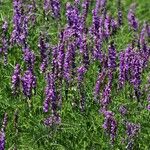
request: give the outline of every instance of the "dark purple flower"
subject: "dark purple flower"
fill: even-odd
[[[23,51],[23,56],[24,60],[27,64],[28,68],[33,69],[33,68],[35,61],[35,55],[33,51],[32,51],[28,48],[24,48]]]
[[[8,117],[7,112],[6,114],[5,112],[4,117],[1,130],[0,133],[0,150],[5,150],[5,130],[7,125]]]
[[[52,73],[48,73],[47,78],[47,85],[45,91],[45,98],[43,106],[43,110],[44,112],[48,112],[50,105],[51,107],[51,111],[54,112],[56,111],[56,93],[55,84],[54,75]]]
[[[109,81],[104,88],[102,95],[102,99],[101,99],[100,103],[102,107],[102,108],[106,109],[110,103],[111,101],[111,84]]]
[[[128,136],[128,137],[130,140],[136,136],[137,136],[138,133],[140,129],[140,124],[136,124],[128,122],[126,124],[126,132]]]
[[[69,2],[67,2],[66,7],[66,13],[68,24],[68,26],[74,28],[76,30],[78,30],[78,26],[80,21],[79,12],[79,11],[76,7],[72,6]]]
[[[63,72],[65,80],[68,81],[72,80],[71,79],[71,75],[73,74],[71,74],[73,70],[72,66],[73,68],[72,64],[73,65],[74,62],[73,61],[75,52],[75,48],[73,43],[69,43],[67,47],[67,50],[65,55],[64,64],[63,68],[64,68]]]
[[[131,28],[135,31],[139,30],[138,29],[138,22],[135,16],[135,14],[133,10],[131,9],[129,9],[128,16],[127,15],[128,21],[128,22]]]
[[[114,70],[116,67],[116,48],[115,50],[114,42],[111,42],[108,48],[108,68],[111,68],[109,69]]]
[[[55,114],[54,116],[52,113],[52,115],[44,120],[44,124],[47,126],[59,125],[61,122],[61,118],[59,114]]]
[[[59,18],[60,16],[60,8],[61,10],[60,0],[50,0],[52,12],[52,16],[55,18]]]
[[[103,126],[102,126],[106,132],[110,137],[111,142],[113,145],[116,135],[117,129],[118,127],[117,122],[114,117],[114,114],[110,111],[104,111],[106,110],[103,111],[104,117],[105,117]]]
[[[105,19],[104,22],[104,26],[105,30],[104,28],[105,32],[106,33],[104,33],[106,38],[108,38],[110,36],[111,32],[111,16],[108,14],[107,14]]]
[[[100,89],[101,85],[102,84],[104,80],[106,75],[106,71],[104,69],[103,71],[99,73],[96,83],[94,89],[94,94],[93,92],[94,96],[94,100],[97,102],[98,97],[100,93]]]
[[[21,71],[19,63],[18,65],[17,63],[14,69],[14,71],[12,77],[12,82],[11,80],[12,84],[11,89],[12,89],[12,93],[15,94],[19,88],[20,86],[20,75]]]
[[[32,70],[28,69],[29,70],[26,70],[22,78],[21,79],[23,91],[24,95],[30,99],[32,95],[32,90],[34,89],[35,91],[36,87],[36,79],[35,75],[34,75]]]

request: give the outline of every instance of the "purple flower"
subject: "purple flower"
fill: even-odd
[[[1,131],[0,132],[0,150],[5,150],[5,133]]]
[[[55,112],[56,110],[56,93],[54,76],[52,73],[48,73],[47,78],[47,85],[45,91],[45,98],[43,106],[43,110],[44,112],[48,112],[50,106],[51,104],[51,108],[52,112]]]
[[[17,63],[14,69],[14,71],[12,77],[12,82],[11,80],[12,84],[11,88],[12,90],[13,95],[14,94],[18,91],[17,90],[20,86],[20,75],[21,71],[19,63],[18,65]]]
[[[100,103],[102,107],[102,108],[106,109],[111,101],[111,84],[109,81],[104,88],[102,95],[102,99],[101,99]]]
[[[127,114],[127,110],[125,106],[123,105],[119,107],[119,111],[122,116],[125,116]]]
[[[61,122],[61,116],[60,118],[59,114],[54,114],[56,115],[52,115],[44,120],[44,124],[47,126],[59,125]]]
[[[100,93],[100,89],[101,85],[102,84],[104,80],[106,75],[106,71],[104,69],[103,71],[99,73],[96,83],[94,88],[94,92],[93,95],[94,93],[94,98],[97,103],[97,101],[98,97]]]
[[[73,65],[74,62],[73,61],[75,52],[75,48],[73,43],[69,43],[67,47],[67,51],[65,55],[64,64],[63,68],[64,68],[63,72],[65,80],[68,81],[72,80],[71,79],[71,74],[73,70],[72,66],[73,68]]]
[[[140,125],[138,124],[136,124],[128,122],[126,124],[126,132],[128,136],[128,137],[130,140],[136,136],[137,136],[138,133],[140,129]]]
[[[68,24],[68,26],[74,28],[76,30],[78,30],[78,26],[80,22],[79,12],[77,8],[73,6],[68,2],[67,1],[66,8],[66,13]]]
[[[106,38],[108,38],[110,36],[111,32],[111,16],[108,14],[107,14],[105,19],[104,22],[105,33],[104,33]]]
[[[0,150],[5,150],[5,130],[7,125],[8,117],[7,113],[5,113],[4,116],[2,126],[0,133]]]
[[[22,78],[21,79],[23,91],[24,95],[30,99],[32,95],[32,90],[34,89],[35,91],[36,87],[36,79],[35,75],[34,75],[32,70],[28,69],[29,70],[26,70]]]
[[[114,42],[111,42],[108,49],[108,68],[111,68],[109,69],[114,70],[116,67],[116,48],[115,50]]]
[[[116,135],[117,129],[118,127],[117,122],[114,117],[114,114],[110,111],[104,111],[106,110],[103,111],[104,117],[105,117],[103,126],[102,126],[106,132],[110,137],[111,142],[113,145]]]
[[[55,18],[59,18],[60,16],[60,8],[61,10],[60,0],[50,0],[52,12],[53,17]]]
[[[128,22],[131,28],[135,31],[139,30],[138,29],[138,22],[135,16],[135,14],[133,10],[131,8],[128,13],[127,19],[128,17]]]
[[[33,69],[34,64],[35,60],[35,55],[33,51],[32,51],[28,48],[24,48],[23,51],[24,52],[23,56],[24,60],[27,64],[28,68]]]

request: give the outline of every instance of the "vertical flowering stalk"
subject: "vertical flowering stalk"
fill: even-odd
[[[28,69],[29,70],[26,70],[22,78],[21,79],[22,84],[23,92],[26,97],[30,99],[32,95],[32,90],[34,90],[35,92],[36,88],[36,76],[34,75],[32,70]]]
[[[111,16],[108,14],[106,14],[106,17],[104,21],[104,34],[106,39],[108,39],[111,33]]]
[[[20,81],[21,75],[20,77],[21,69],[19,64],[16,64],[15,69],[14,67],[14,71],[12,77],[12,82],[11,80],[12,84],[11,89],[12,89],[12,93],[15,94],[16,94],[17,91],[20,87]]]
[[[111,144],[114,144],[115,139],[117,131],[118,126],[117,123],[117,122],[114,117],[114,114],[110,111],[103,110],[103,113],[105,118],[104,119],[104,123],[102,127],[103,127],[106,132],[110,137]]]
[[[74,53],[74,47],[73,43],[69,43],[67,47],[67,49],[64,60],[64,67],[63,65],[64,70],[63,71],[64,74],[64,78],[68,83],[71,79],[72,66],[72,62]]]
[[[139,102],[140,99],[140,94],[141,96],[140,92],[141,94],[140,89],[141,79],[142,67],[140,61],[141,58],[137,55],[135,53],[135,55],[132,61],[131,74],[131,84],[133,85],[135,92],[136,97]]]
[[[60,11],[61,9],[60,0],[50,0],[51,6],[52,16],[57,19],[58,18],[60,18]]]
[[[41,72],[45,73],[43,72],[45,72],[47,67],[48,67],[49,52],[48,48],[49,50],[49,46],[48,43],[46,43],[43,36],[41,35],[39,39],[39,43],[38,46],[40,50],[41,63],[40,68]]]
[[[5,132],[7,124],[8,118],[7,112],[6,114],[5,112],[4,117],[1,130],[0,133],[0,150],[5,150]]]
[[[130,8],[128,13],[128,17],[127,15],[129,26],[135,31],[139,30],[138,29],[138,21],[136,17],[135,18],[135,13],[133,9],[131,8]]]
[[[107,109],[107,108],[111,101],[111,82],[108,81],[108,82],[104,88],[102,95],[101,101],[100,102],[101,106],[103,109]]]
[[[4,54],[4,65],[8,64],[7,63],[8,47],[8,42],[7,35],[8,29],[8,25],[7,21],[4,21],[2,27],[2,47],[0,51],[1,52]]]
[[[45,99],[43,107],[43,111],[46,112],[48,112],[50,105],[52,109],[51,110],[55,112],[56,110],[55,111],[56,106],[55,108],[56,102],[56,94],[55,83],[53,82],[55,82],[54,78],[54,74],[52,73],[48,73],[47,78],[47,85],[45,91]]]
[[[114,42],[111,42],[108,48],[108,68],[113,71],[114,71],[116,67],[116,54],[117,54],[114,44]]]
[[[47,85],[45,91],[45,98],[43,106],[43,110],[44,112],[48,112],[51,107],[51,115],[47,118],[44,120],[44,124],[47,126],[57,125],[61,123],[61,119],[59,113],[57,111],[57,101],[56,103],[58,96],[57,98],[56,92],[55,81],[54,74],[52,73],[48,73],[47,78]]]
[[[78,85],[80,96],[81,101],[80,99],[80,105],[81,111],[84,111],[85,109],[85,94],[83,81],[84,79],[84,74],[86,73],[86,69],[84,65],[83,65],[77,69],[78,81]]]
[[[140,130],[140,125],[139,124],[135,124],[130,122],[127,122],[126,125],[126,132],[128,137],[127,138],[127,149],[133,149],[134,140],[135,138],[138,134]]]
[[[13,44],[18,43],[21,41],[19,40],[21,31],[22,23],[23,19],[22,21],[22,1],[20,0],[13,0],[13,29],[10,40],[11,45],[15,45]]]
[[[105,70],[102,70],[102,72],[100,72],[96,81],[95,87],[94,88],[94,92],[93,93],[95,102],[98,102],[100,91],[101,84],[103,83],[106,75],[107,74]]]
[[[27,65],[28,69],[29,69],[33,70],[33,68],[35,61],[35,55],[33,51],[32,51],[27,47],[28,48],[23,48],[23,58]]]

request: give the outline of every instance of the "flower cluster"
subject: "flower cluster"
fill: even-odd
[[[118,127],[117,122],[114,117],[114,114],[110,111],[106,111],[104,109],[102,113],[104,114],[104,118],[105,117],[103,126],[102,126],[106,132],[110,137],[111,142],[113,145],[116,136],[117,130]]]
[[[32,70],[28,69],[28,71],[27,69],[21,79],[22,84],[23,92],[26,97],[30,99],[32,95],[32,90],[34,89],[35,91],[36,87],[36,79],[35,75],[34,75]]]
[[[14,71],[12,77],[12,82],[11,80],[12,84],[12,88],[11,86],[12,90],[12,93],[15,94],[16,94],[16,93],[20,86],[20,82],[21,74],[20,76],[21,72],[21,69],[19,64],[16,64],[15,69],[14,67]]]
[[[7,112],[6,114],[5,112],[4,117],[1,130],[0,133],[0,150],[5,150],[5,130],[7,125],[8,117]]]

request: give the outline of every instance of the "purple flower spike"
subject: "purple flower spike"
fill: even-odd
[[[7,125],[8,117],[7,113],[5,113],[3,121],[2,126],[0,133],[0,150],[5,150],[5,130]]]
[[[24,60],[27,64],[28,68],[33,69],[34,64],[35,60],[35,56],[34,52],[29,49],[30,48],[26,48],[22,50],[24,51],[24,53],[23,58],[24,56]]]
[[[103,126],[102,126],[108,135],[110,136],[111,144],[114,144],[114,142],[116,135],[117,129],[118,127],[117,122],[114,117],[113,113],[110,111],[105,111],[104,109],[103,114],[104,112],[104,117],[105,117]]]
[[[54,76],[52,73],[48,73],[47,78],[47,85],[45,91],[45,100],[43,106],[43,110],[44,112],[48,112],[50,105],[51,107],[52,112],[55,112],[56,110],[56,94],[55,85],[54,81],[55,83]]]
[[[138,22],[135,16],[135,14],[133,10],[131,8],[128,13],[127,19],[128,17],[128,22],[131,28],[135,31],[139,30],[138,29]]]
[[[137,136],[138,133],[140,129],[140,125],[138,124],[136,124],[128,122],[126,124],[126,132],[128,136],[128,137],[130,140],[134,138],[136,136]]]
[[[102,98],[100,102],[101,105],[103,109],[107,109],[108,106],[111,101],[111,84],[112,83],[108,82],[105,87],[102,94]]]
[[[35,91],[36,87],[36,77],[34,75],[32,70],[29,69],[26,71],[25,72],[22,78],[21,77],[23,91],[24,95],[30,99],[32,95],[32,90],[34,89]]]
[[[51,4],[52,14],[54,18],[60,18],[60,8],[61,10],[60,0],[50,0],[51,2]]]
[[[47,126],[59,125],[61,122],[61,116],[60,118],[59,114],[54,114],[56,115],[52,115],[44,120],[44,124]]]
[[[20,87],[20,75],[21,71],[20,66],[21,65],[17,64],[14,69],[14,71],[12,77],[12,86],[11,87],[13,95],[14,93],[15,95],[17,91]]]
[[[106,71],[104,69],[103,71],[99,73],[95,86],[94,91],[93,95],[94,93],[94,99],[96,103],[98,101],[98,97],[100,93],[100,89],[101,85],[102,84],[104,80],[106,75]]]
[[[112,70],[114,70],[116,67],[116,50],[113,42],[111,42],[110,46],[109,44],[108,53],[108,67]]]

